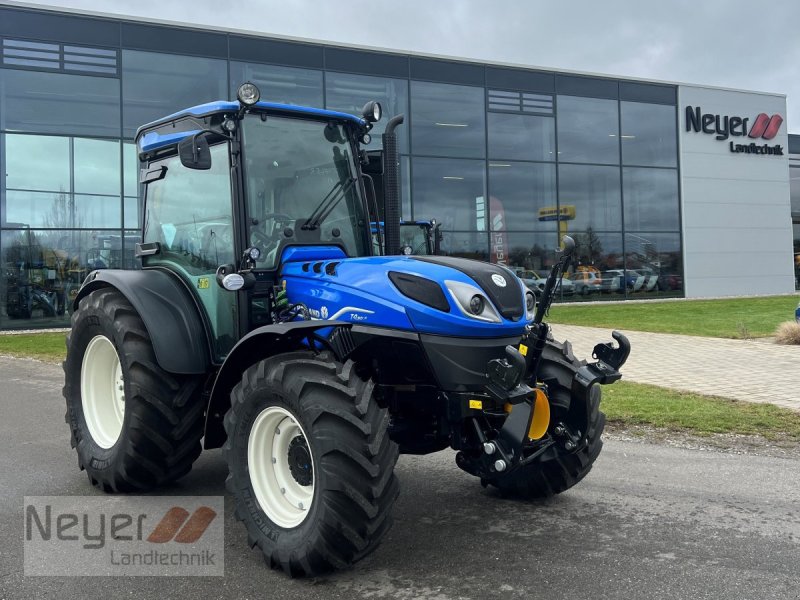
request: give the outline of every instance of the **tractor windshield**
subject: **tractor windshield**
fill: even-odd
[[[369,255],[364,207],[352,154],[353,148],[344,125],[340,123],[273,116],[250,115],[243,120],[246,195],[249,224],[249,243],[262,251],[256,266],[261,269],[273,269],[278,261],[281,240],[313,241],[341,245],[349,257]]]

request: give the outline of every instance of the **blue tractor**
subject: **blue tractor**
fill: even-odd
[[[601,449],[600,384],[615,382],[631,348],[624,336],[614,331],[616,342],[596,345],[593,363],[575,359],[569,343],[555,343],[544,320],[556,286],[575,246],[569,238],[538,299],[504,266],[440,255],[406,256],[401,251],[396,130],[403,115],[388,120],[378,161],[363,150],[381,110],[377,102],[367,102],[361,116],[261,101],[257,87],[247,82],[239,88],[236,102],[215,102],[190,108],[141,127],[137,133],[143,213],[142,241],[135,246],[141,270],[96,270],[88,275],[74,301],[65,370],[66,419],[81,470],[86,469],[91,483],[110,493],[148,490],[186,475],[203,448],[221,448],[229,469],[227,485],[251,547],[258,546],[268,564],[293,576],[311,576],[350,565],[373,551],[391,525],[391,508],[400,490],[393,469],[400,453],[425,454],[453,448],[457,466],[507,495],[540,499],[569,489],[588,473]],[[384,222],[376,253],[371,223]],[[376,200],[374,180],[382,179],[382,211]]]

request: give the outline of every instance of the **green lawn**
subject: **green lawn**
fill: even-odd
[[[729,433],[749,435],[760,435],[768,439],[787,438],[800,442],[800,413],[768,404],[756,404],[675,391],[655,386],[621,381],[609,386],[604,386],[601,408],[606,414],[609,422],[624,426],[647,425],[663,429],[680,430],[699,435],[707,435],[715,433]]]
[[[773,297],[708,300],[655,301],[644,303],[631,303],[607,305],[597,304],[561,304],[552,306],[549,321],[555,323],[590,326],[628,330],[728,338],[738,338],[763,337],[773,335],[778,324],[794,318],[794,312],[800,298],[797,294]]]
[[[0,335],[0,355],[7,355],[33,358],[49,362],[62,362],[66,354],[65,342],[66,333],[35,333],[33,334],[12,334]]]

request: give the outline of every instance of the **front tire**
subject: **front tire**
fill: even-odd
[[[391,510],[400,488],[393,472],[399,450],[387,435],[388,412],[373,399],[374,384],[357,376],[353,362],[338,364],[330,353],[295,352],[268,358],[248,368],[231,394],[232,405],[224,420],[228,439],[223,449],[230,471],[226,486],[236,499],[236,517],[245,523],[250,547],[258,546],[268,564],[293,576],[314,576],[351,565],[374,550],[391,525]]]
[[[605,424],[605,415],[600,411],[601,389],[599,384],[595,384],[590,393],[588,412],[588,429],[584,436],[587,443],[576,452],[569,452],[559,444],[552,446],[532,463],[507,474],[485,481],[506,494],[527,499],[546,498],[565,491],[577,484],[588,474],[602,449],[603,443],[601,438]],[[550,402],[555,421],[569,408],[572,400],[570,386],[575,373],[584,363],[573,356],[569,345],[548,341],[545,348],[540,369],[540,379],[547,384]]]
[[[204,406],[199,397],[200,378],[172,375],[158,366],[150,337],[139,315],[126,298],[113,288],[101,288],[85,296],[71,317],[72,331],[67,337],[67,357],[63,364],[66,379],[63,391],[67,408],[65,419],[70,428],[72,447],[77,450],[79,468],[86,470],[91,483],[108,492],[128,492],[146,490],[174,480],[188,473],[201,451],[200,440],[203,433]]]

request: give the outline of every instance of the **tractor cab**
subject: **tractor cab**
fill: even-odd
[[[382,235],[375,253],[369,223],[377,220],[376,198],[367,196],[361,169],[365,154],[358,144],[369,142],[369,131],[380,116],[380,104],[368,101],[361,117],[330,111],[260,101],[260,91],[250,83],[240,87],[238,102],[215,102],[193,107],[141,127],[137,134],[144,202],[144,236],[136,251],[144,267],[162,267],[178,274],[200,302],[212,331],[215,356],[220,360],[245,332],[270,322],[270,297],[279,281],[282,264],[291,260],[357,257],[383,253]]]

